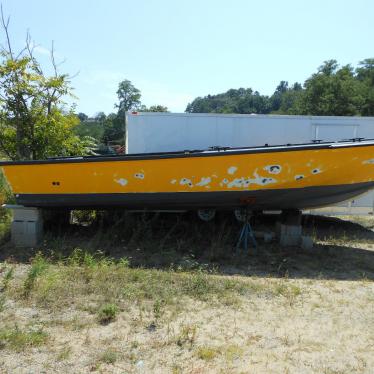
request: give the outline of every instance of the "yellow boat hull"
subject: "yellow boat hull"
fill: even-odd
[[[358,142],[284,147],[270,147],[235,150],[187,153],[178,153],[147,155],[134,155],[110,157],[97,157],[56,159],[43,161],[8,162],[0,163],[19,204],[28,206],[75,207],[101,207],[120,206],[131,209],[185,209],[193,207],[208,207],[225,208],[249,205],[256,209],[297,209],[322,206],[345,200],[367,191],[374,186],[374,142]]]

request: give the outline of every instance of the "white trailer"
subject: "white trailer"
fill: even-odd
[[[309,143],[313,141],[337,141],[345,139],[364,138],[374,138],[374,117],[303,116],[274,115],[210,114],[162,113],[155,113],[127,112],[126,147],[127,153],[144,153],[204,149],[217,146],[222,147],[241,147],[286,144]],[[329,207],[313,211],[313,213],[324,214],[374,214],[374,190],[353,200]]]

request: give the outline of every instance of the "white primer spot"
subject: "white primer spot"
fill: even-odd
[[[134,176],[135,178],[140,179],[144,179],[144,174],[142,173],[135,173]]]
[[[279,174],[281,172],[282,168],[280,165],[268,165],[263,168],[263,169],[267,171],[268,173],[273,174]]]
[[[171,184],[175,184],[176,183],[176,179],[174,179],[170,181]]]
[[[127,185],[128,181],[124,178],[119,178],[121,179],[114,179],[114,181],[122,186],[123,186]]]
[[[253,173],[253,178],[243,178],[245,177],[239,178],[235,178],[234,180],[227,184],[227,187],[230,188],[236,187],[239,188],[246,188],[250,186],[252,184],[260,185],[262,186],[270,184],[277,183],[277,180],[273,178],[265,177],[258,175],[257,170]]]
[[[196,183],[196,186],[205,186],[209,184],[210,182],[211,184],[211,178],[209,177],[202,177],[200,181],[201,182]]]
[[[179,183],[181,184],[179,185],[188,185],[190,188],[193,187],[192,181],[190,179],[186,178],[182,178]]]
[[[227,187],[230,188],[235,187],[239,187],[239,188],[243,186],[244,180],[244,178],[235,178],[234,180],[227,184]]]
[[[295,175],[294,179],[295,177],[295,180],[300,180],[304,179],[304,175]]]
[[[228,174],[232,175],[236,172],[238,168],[236,166],[232,166],[230,167],[229,167],[227,171],[228,173]]]
[[[363,164],[374,164],[374,158],[372,159],[366,160],[361,163]]]

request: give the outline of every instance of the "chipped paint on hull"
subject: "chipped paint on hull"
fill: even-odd
[[[366,164],[374,164],[374,158],[366,160],[365,160],[361,163]]]
[[[122,186],[126,186],[128,182],[125,178],[122,178],[118,179],[113,180],[120,185]]]
[[[200,181],[201,182],[196,183],[196,186],[206,186],[210,184],[211,182],[211,178],[209,177],[202,177]]]
[[[182,178],[179,183],[182,186],[187,186],[191,188],[193,187],[193,185],[191,179],[187,178]]]
[[[145,176],[144,177],[144,173],[135,173],[134,175],[134,179],[135,178],[143,180]]]
[[[228,173],[228,174],[232,175],[236,172],[238,168],[236,166],[232,166],[230,167],[229,167],[227,171]]]
[[[271,174],[277,174],[281,173],[282,169],[283,168],[279,165],[268,165],[263,168],[263,170],[264,170]]]

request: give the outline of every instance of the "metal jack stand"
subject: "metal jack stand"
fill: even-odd
[[[251,215],[249,210],[247,210],[245,216],[245,218],[243,226],[241,230],[240,234],[236,247],[236,252],[239,253],[242,244],[243,248],[246,252],[249,252],[249,239],[250,239],[254,248],[254,252],[257,253],[257,243],[255,239],[253,231],[250,224],[250,219]]]

